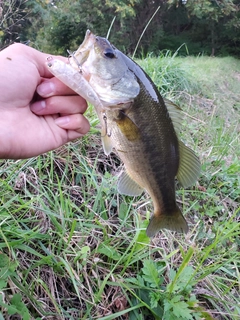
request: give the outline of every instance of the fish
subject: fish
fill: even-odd
[[[152,237],[161,229],[166,229],[182,233],[188,233],[188,225],[176,201],[175,178],[185,188],[194,184],[199,177],[201,164],[198,156],[182,142],[179,136],[182,120],[182,113],[180,108],[172,102],[162,97],[157,88],[149,76],[138,64],[115,47],[106,38],[95,35],[88,29],[84,40],[76,52],[70,54],[68,65],[57,59],[49,57],[47,64],[50,71],[63,82],[83,97],[94,106],[101,124],[101,136],[103,148],[106,156],[113,152],[117,153],[124,165],[125,169],[121,174],[117,183],[118,192],[125,195],[138,196],[142,194],[144,190],[148,193],[153,203],[154,211],[146,230],[147,236]]]

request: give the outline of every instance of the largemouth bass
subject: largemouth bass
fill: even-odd
[[[160,229],[165,228],[179,232],[188,232],[188,226],[176,202],[175,189],[175,176],[184,188],[194,184],[200,172],[200,164],[199,159],[191,149],[184,145],[177,135],[182,119],[181,110],[174,104],[162,98],[155,85],[147,74],[136,63],[114,47],[107,39],[96,36],[88,30],[84,40],[79,49],[69,57],[69,64],[65,64],[59,60],[49,58],[47,64],[50,71],[62,81],[94,105],[102,127],[102,141],[104,152],[108,155],[114,150],[124,163],[126,171],[121,174],[118,181],[118,191],[122,194],[133,196],[140,195],[145,189],[153,201],[154,211],[147,229],[147,235],[152,238]]]

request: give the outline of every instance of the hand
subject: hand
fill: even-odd
[[[46,59],[49,55],[38,51],[22,44],[14,44],[0,52],[0,159],[12,159],[27,158],[35,156],[56,148],[72,140],[80,137],[87,133],[89,129],[89,122],[83,115],[87,107],[86,101],[67,87],[56,78],[52,76],[45,65]],[[57,57],[57,58],[67,62],[67,58]]]

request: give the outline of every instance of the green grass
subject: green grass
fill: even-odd
[[[185,114],[181,136],[200,156],[202,164],[202,173],[196,186],[184,190],[178,187],[177,198],[190,225],[190,232],[185,236],[166,231],[161,232],[151,240],[146,236],[145,231],[152,209],[151,201],[146,194],[138,198],[124,197],[116,192],[117,176],[123,166],[116,156],[106,157],[100,146],[100,135],[96,127],[96,116],[89,107],[88,114],[92,127],[90,134],[82,139],[42,156],[28,160],[10,161],[1,161],[0,168],[0,319],[123,319],[138,320],[149,319],[240,319],[239,293],[240,289],[240,230],[239,226],[240,172],[239,122],[240,114],[240,62],[232,58],[191,57],[181,58],[168,56],[155,58],[149,57],[139,62],[153,78],[162,93],[179,104]]]

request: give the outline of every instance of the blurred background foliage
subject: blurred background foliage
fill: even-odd
[[[137,56],[144,56],[150,52],[155,54],[164,49],[175,51],[179,48],[179,53],[183,55],[187,54],[194,55],[204,54],[209,55],[231,55],[240,56],[240,5],[239,0],[110,0],[77,0],[73,1],[61,0],[0,0],[0,49],[15,41],[20,42],[29,42],[34,47],[40,50],[66,55],[67,49],[75,50],[82,41],[87,28],[100,36],[106,36],[112,21],[115,17],[109,38],[111,42],[116,44],[119,49],[129,54],[133,53],[140,36],[158,7],[160,7],[143,36],[137,52]],[[187,44],[181,47],[183,43]]]

